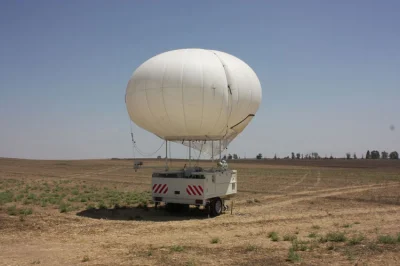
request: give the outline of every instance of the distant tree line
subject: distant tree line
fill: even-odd
[[[365,158],[363,154],[361,159],[399,159],[399,155],[397,151],[394,151],[389,154],[388,152],[384,151],[380,152],[376,150],[370,151],[368,150],[366,153]],[[328,158],[326,155],[323,159],[316,151],[308,154],[303,155],[305,154],[296,153],[292,152],[290,156],[283,157],[283,159],[302,160],[306,160],[327,159],[336,159],[332,155]],[[349,160],[352,159],[358,159],[356,152],[352,154],[348,152],[345,157],[345,158]],[[263,159],[263,157],[262,153],[260,153],[256,155],[256,159]],[[273,159],[278,160],[276,159],[281,159],[275,154]]]
[[[221,158],[224,160],[236,160],[241,158],[236,154],[228,154],[228,155],[229,156],[225,155]]]
[[[397,151],[394,151],[389,154],[388,152],[384,151],[380,152],[376,150],[371,151],[371,152],[368,150],[365,157],[367,159],[399,159],[399,155]]]

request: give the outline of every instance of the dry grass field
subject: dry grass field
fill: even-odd
[[[171,214],[162,209],[156,210],[147,202],[150,198],[151,169],[144,169],[134,172],[132,161],[121,160],[40,161],[32,160],[0,159],[0,265],[241,265],[400,265],[400,161],[341,160],[301,161],[251,161],[230,164],[231,168],[238,169],[238,193],[234,199],[233,215],[229,212],[215,218],[208,218],[204,212],[194,209],[182,214]],[[156,166],[164,163],[150,159],[144,164]],[[174,161],[172,166],[183,166],[183,161]]]

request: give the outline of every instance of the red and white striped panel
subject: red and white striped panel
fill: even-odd
[[[153,191],[153,193],[160,194],[166,194],[168,192],[168,188],[167,184],[154,184],[152,189]]]
[[[188,194],[189,195],[199,196],[203,195],[203,190],[202,186],[198,185],[197,186],[195,185],[188,185],[186,189],[186,191]]]

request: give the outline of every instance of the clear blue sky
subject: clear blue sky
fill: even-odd
[[[159,53],[178,48],[204,48],[225,51],[246,61],[258,75],[263,87],[263,100],[255,119],[229,147],[228,152],[237,153],[241,156],[253,157],[260,152],[268,156],[287,156],[291,151],[305,153],[315,151],[322,155],[344,156],[346,152],[357,152],[360,157],[367,149],[400,150],[400,1],[158,1],[10,1],[2,0],[0,7],[0,157],[63,159],[125,157],[132,157],[129,121],[124,102],[125,89],[131,74],[142,62]],[[160,139],[134,125],[134,131],[138,145],[144,151],[154,151],[161,143]],[[187,149],[173,144],[172,154],[176,157],[187,156]],[[393,132],[389,128],[391,124],[398,126]]]

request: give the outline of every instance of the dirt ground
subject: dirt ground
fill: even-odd
[[[400,161],[384,160],[327,160],[315,161],[267,160],[230,163],[230,167],[238,170],[238,193],[234,199],[233,214],[229,211],[218,217],[210,218],[202,211],[193,209],[183,214],[171,214],[162,209],[156,211],[150,203],[147,209],[142,203],[151,184],[151,167],[134,172],[132,160],[118,160],[47,161],[8,159],[0,159],[0,265],[238,265],[400,265],[400,175]],[[156,160],[144,160],[145,166],[159,166],[164,163]],[[132,202],[129,206],[111,206],[109,202]],[[183,167],[183,161],[174,161],[172,166]]]

